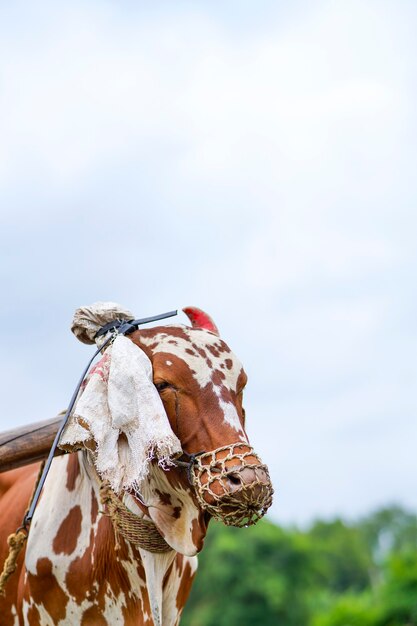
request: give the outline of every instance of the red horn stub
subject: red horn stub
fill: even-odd
[[[211,317],[206,313],[199,308],[190,306],[182,309],[187,316],[191,322],[193,328],[198,328],[207,330],[219,336],[219,332],[217,327]]]

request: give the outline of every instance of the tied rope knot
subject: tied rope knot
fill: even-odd
[[[0,576],[0,595],[5,595],[5,587],[9,578],[15,571],[17,567],[17,559],[23,547],[27,540],[28,534],[27,529],[23,527],[8,537],[7,541],[9,548],[9,553],[4,564],[3,570]]]

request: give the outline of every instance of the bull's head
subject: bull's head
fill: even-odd
[[[245,429],[245,414],[243,406],[243,393],[247,378],[242,366],[225,342],[220,339],[217,328],[209,316],[198,309],[192,307],[184,309],[193,326],[162,326],[134,332],[130,336],[133,342],[146,353],[152,363],[154,382],[162,400],[172,429],[180,441],[184,453],[175,466],[165,471],[155,463],[142,489],[145,505],[138,503],[152,519],[168,543],[180,553],[192,555],[201,549],[210,517],[214,516],[227,524],[242,526],[255,523],[272,503],[272,488],[267,470],[249,444]]]

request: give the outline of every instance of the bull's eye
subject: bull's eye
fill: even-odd
[[[161,382],[155,383],[155,386],[159,393],[169,388],[172,388],[172,385],[169,383],[165,381],[163,381]]]

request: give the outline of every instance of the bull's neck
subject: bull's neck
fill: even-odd
[[[146,552],[120,538],[116,541],[111,521],[107,516],[102,514],[99,496],[99,485],[96,474],[85,452],[78,452],[54,460],[39,504],[32,522],[28,544],[26,563],[30,575],[39,576],[40,560],[50,559],[56,582],[68,598],[67,603],[72,611],[80,611],[90,604],[99,606],[108,612],[114,612],[115,619],[123,615],[124,607],[129,606],[129,613],[137,615],[134,624],[140,624],[140,615],[145,622],[152,618],[155,626],[162,623],[162,595],[163,579],[175,556],[175,551],[160,555]]]

